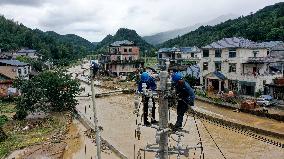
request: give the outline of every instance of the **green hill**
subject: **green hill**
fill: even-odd
[[[26,47],[32,49],[36,49],[39,53],[43,55],[45,59],[49,58],[54,60],[56,62],[60,61],[64,63],[73,60],[83,57],[89,53],[94,50],[94,45],[90,42],[76,35],[71,34],[65,35],[61,35],[51,31],[45,32],[38,29],[33,30],[19,23],[12,20],[7,20],[4,16],[0,16],[0,48],[4,51],[10,51],[17,50],[23,47]]]
[[[197,46],[201,47],[210,43],[217,40],[228,37],[243,37],[255,41],[264,41],[279,40],[284,41],[284,2],[281,2],[274,5],[266,7],[260,10],[253,14],[246,16],[242,16],[234,20],[229,20],[223,23],[219,24],[215,26],[201,26],[196,30],[184,35],[167,41],[160,45],[159,47],[187,46]]]
[[[96,45],[96,49],[97,51],[102,53],[106,52],[106,47],[107,49],[108,45],[116,41],[126,40],[133,41],[136,45],[140,47],[140,49],[143,53],[146,49],[149,52],[153,52],[153,50],[155,50],[154,46],[151,45],[144,40],[143,41],[142,37],[137,34],[135,30],[132,30],[124,28],[120,28],[116,33],[114,36],[110,35],[108,35],[100,42]]]

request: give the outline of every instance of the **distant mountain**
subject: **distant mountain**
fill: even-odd
[[[116,33],[114,36],[110,35],[107,35],[102,41],[97,44],[96,49],[99,52],[105,52],[109,44],[110,44],[116,41],[127,40],[132,41],[138,46],[139,46],[141,51],[143,52],[146,50],[150,51],[154,49],[155,49],[152,45],[148,43],[144,40],[143,41],[142,37],[137,34],[135,30],[131,30],[126,28],[120,28]]]
[[[99,42],[92,42],[92,43],[95,47]]]
[[[159,47],[187,46],[197,46],[201,47],[211,43],[217,40],[228,37],[243,37],[255,41],[284,41],[284,2],[281,2],[274,5],[268,6],[260,10],[253,14],[244,17],[244,16],[239,17],[238,19],[230,20],[214,26],[202,26],[195,30],[184,35],[167,41],[159,45]]]
[[[143,39],[149,43],[153,45],[156,45],[162,43],[166,41],[183,35],[198,28],[203,25],[203,26],[207,26],[208,25],[213,26],[220,23],[230,19],[234,19],[238,17],[238,15],[230,14],[226,14],[228,15],[223,15],[216,18],[208,22],[204,23],[198,23],[194,25],[187,27],[181,28],[159,33],[149,36],[144,36]]]
[[[45,59],[52,59],[59,64],[67,64],[71,61],[76,59],[81,58],[90,53],[94,50],[94,45],[87,40],[83,38],[73,34],[61,35],[56,33],[52,31],[44,32],[38,29],[31,29],[19,23],[12,20],[7,19],[3,16],[0,16],[0,48],[4,51],[11,51],[20,49],[24,47],[37,50],[41,54],[42,54]]]
[[[91,42],[81,37],[74,34],[71,34],[61,35],[53,31],[48,31],[46,32],[45,33],[45,34],[51,36],[55,38],[59,41],[63,43],[65,42],[69,42],[70,43],[74,46],[80,47],[84,47],[89,51],[93,51],[95,47],[94,46]]]

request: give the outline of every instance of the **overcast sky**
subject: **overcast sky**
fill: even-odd
[[[283,1],[284,0],[0,0],[0,13],[9,19],[13,19],[31,28],[37,28],[46,31],[50,30],[55,31],[61,34],[76,34],[90,41],[100,41],[108,34],[114,34],[119,28],[124,27],[136,30],[142,36],[169,30],[189,26],[201,22],[206,22],[222,15],[229,14],[245,15],[258,10],[268,5]]]

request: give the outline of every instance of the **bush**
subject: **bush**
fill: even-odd
[[[0,127],[5,124],[8,120],[8,117],[4,115],[1,115],[0,118]]]

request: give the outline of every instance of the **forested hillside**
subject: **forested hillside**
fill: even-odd
[[[36,49],[39,53],[43,55],[45,59],[49,58],[56,62],[65,64],[72,60],[75,60],[84,56],[94,50],[94,45],[90,42],[78,36],[70,34],[68,35],[60,35],[54,32],[44,32],[37,29],[33,30],[19,23],[12,20],[7,20],[4,16],[0,16],[0,48],[4,51],[14,51],[19,49],[25,47],[32,49]]]
[[[96,49],[97,51],[102,53],[105,52],[108,45],[116,41],[127,40],[132,41],[138,46],[139,46],[141,51],[143,52],[146,50],[149,52],[153,52],[153,51],[155,48],[144,40],[143,41],[142,37],[137,34],[135,30],[132,30],[124,28],[120,28],[116,33],[114,36],[110,35],[107,35],[101,42],[96,45]]]
[[[280,40],[284,41],[284,2],[281,2],[274,5],[265,7],[254,14],[249,15],[244,17],[242,16],[237,19],[233,20],[229,20],[225,22],[215,26],[201,26],[196,30],[182,36],[169,40],[159,46],[161,47],[184,46],[203,46],[208,44],[214,41],[227,37],[232,37],[234,36],[239,37],[243,37],[255,41],[263,41]]]

